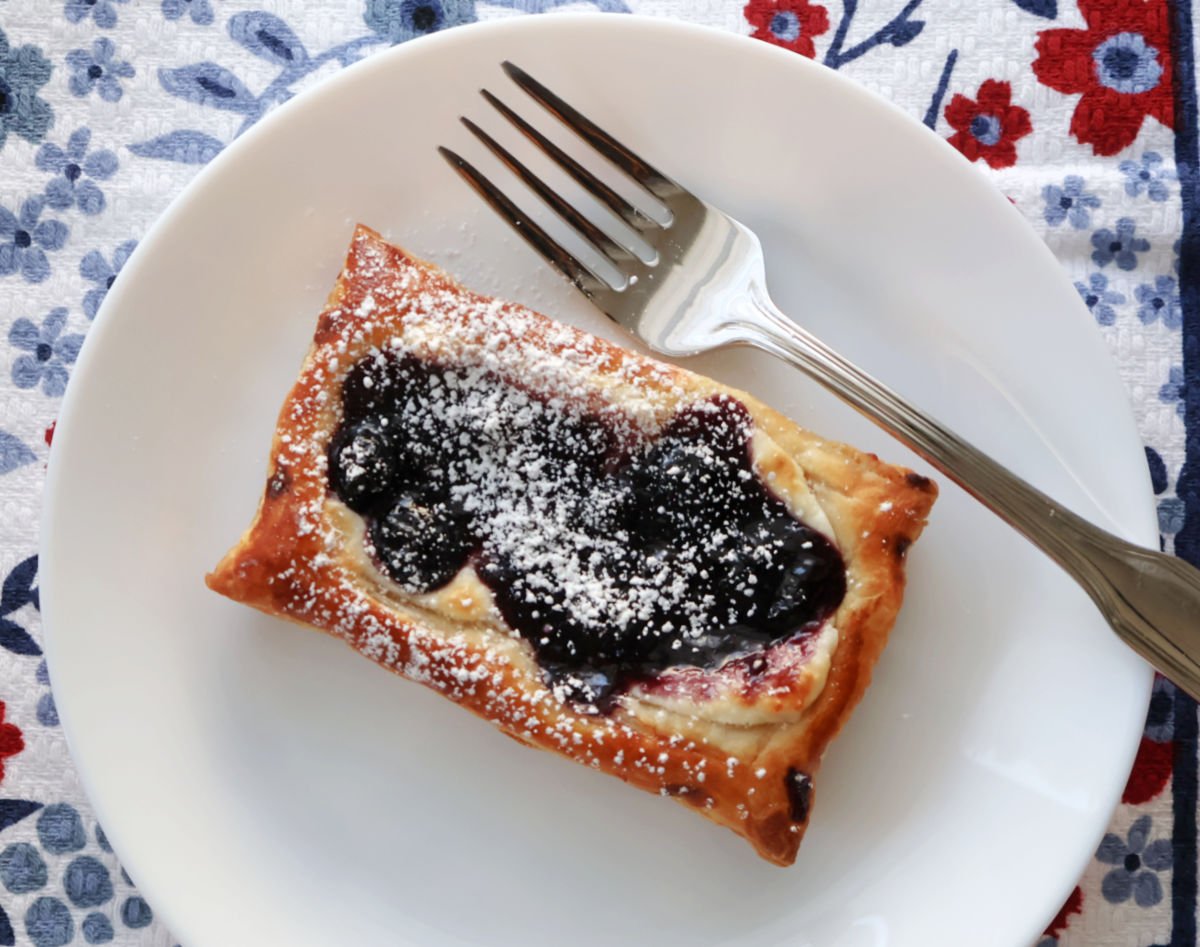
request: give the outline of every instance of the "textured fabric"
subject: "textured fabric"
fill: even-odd
[[[0,944],[174,944],[120,866],[93,817],[69,759],[41,652],[36,554],[40,493],[56,413],[84,335],[121,268],[151,223],[201,166],[265,112],[336,69],[397,42],[478,19],[570,8],[670,16],[750,35],[842,70],[937,130],[1013,200],[1059,258],[1111,347],[1130,395],[1148,452],[1164,547],[1200,563],[1200,206],[1197,202],[1196,26],[1190,0],[613,0],[570,4],[549,0],[237,0],[0,0],[0,701]],[[1112,825],[1066,907],[1039,944],[1188,947],[1196,943],[1197,714],[1193,703],[1159,681],[1134,774]]]

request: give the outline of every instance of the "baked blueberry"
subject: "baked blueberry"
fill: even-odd
[[[690,540],[706,531],[706,527],[724,518],[731,506],[741,506],[741,490],[736,459],[716,453],[705,442],[690,442],[672,438],[655,445],[646,456],[631,467],[629,478],[637,515],[645,518],[650,535],[683,535]]]
[[[575,417],[555,416],[544,412],[532,422],[525,433],[526,440],[551,463],[558,474],[568,475],[583,487],[585,479],[600,476],[613,449],[611,433],[600,419],[592,416]]]
[[[475,544],[464,517],[446,499],[425,493],[406,493],[400,495],[381,517],[372,521],[369,528],[370,539],[382,567],[396,583],[407,591],[415,593],[433,591],[447,584],[464,566]]]
[[[622,677],[618,667],[610,665],[583,668],[559,667],[547,665],[545,669],[560,697],[573,703],[595,707],[600,713],[611,707],[611,699],[615,694]]]
[[[329,452],[329,464],[331,484],[338,495],[355,512],[366,512],[390,496],[397,484],[399,469],[396,444],[391,432],[382,419],[368,418],[354,425],[342,427],[332,440]]]
[[[767,610],[765,625],[780,632],[786,632],[823,618],[835,609],[845,595],[845,577],[840,558],[828,540],[819,533],[797,524],[781,550],[778,585],[773,590]]]
[[[785,787],[789,798],[791,819],[798,824],[806,821],[810,812],[813,786],[812,778],[808,774],[793,768],[788,768],[785,780]]]

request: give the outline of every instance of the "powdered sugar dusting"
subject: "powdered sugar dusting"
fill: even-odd
[[[355,353],[355,367],[342,385],[345,419],[334,445],[333,483],[344,500],[369,520],[366,548],[401,587],[414,594],[438,588],[468,562],[493,589],[508,627],[531,641],[559,697],[589,702],[618,685],[627,668],[719,663],[733,654],[760,649],[825,612],[826,605],[789,627],[767,611],[786,556],[795,557],[795,526],[781,503],[763,491],[749,462],[750,419],[741,405],[725,396],[707,399],[685,389],[672,369],[651,361],[624,358],[592,337],[512,305],[467,294],[407,267],[396,269],[390,254],[368,240],[355,253],[356,281],[372,288],[357,298],[349,294],[321,320],[330,348]],[[385,312],[391,331],[384,335],[373,330]],[[741,630],[770,619],[772,631]]]

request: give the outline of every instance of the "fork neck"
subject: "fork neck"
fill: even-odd
[[[872,421],[885,429],[1019,530],[1070,571],[1078,558],[1075,547],[1085,538],[1096,539],[1102,531],[1025,482],[851,362],[781,313],[764,293],[756,293],[747,303],[738,319],[744,342],[793,364]]]

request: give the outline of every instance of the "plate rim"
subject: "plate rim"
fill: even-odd
[[[719,27],[642,14],[620,14],[591,11],[563,11],[548,16],[526,15],[463,24],[379,51],[313,84],[267,115],[224,148],[179,191],[149,227],[126,265],[127,279],[113,286],[87,334],[59,409],[55,441],[70,440],[92,374],[99,371],[102,340],[116,322],[126,288],[135,281],[150,248],[185,215],[192,203],[202,200],[208,181],[239,161],[239,157],[322,96],[336,94],[341,87],[368,81],[371,70],[385,72],[416,51],[426,54],[436,46],[470,45],[476,34],[532,30],[573,30],[603,21],[606,28],[620,22],[618,29],[653,29],[690,35],[701,41],[744,45],[758,56],[787,60],[796,71],[820,73],[861,105],[903,120],[911,132],[936,142],[948,159],[970,165],[949,143],[894,102],[821,63]],[[55,538],[59,532],[56,500],[70,478],[65,465],[51,449],[42,493],[39,544],[39,586],[42,591],[43,644],[48,665],[53,666],[62,643],[51,629],[58,584]],[[78,780],[100,823],[109,826],[107,797],[95,784],[95,773],[82,764],[77,720],[83,715],[71,696],[64,700],[56,693],[63,732]],[[1114,771],[1112,786],[1098,796],[1110,800],[1101,808],[1108,813],[1093,834],[1097,844],[1111,821],[1136,757],[1143,728],[1142,718],[1131,718],[1123,764]],[[190,944],[198,943],[176,921],[171,893],[158,888],[151,874],[140,872],[136,855],[122,854],[121,860],[139,880],[138,885],[175,938]],[[1029,234],[1028,249],[1061,270],[1061,263],[1025,218],[983,174],[978,174],[978,195],[1018,221]],[[1091,862],[1094,846],[1080,853],[1077,870],[1045,901],[1052,906],[1030,916],[1029,942],[1039,937]],[[1119,530],[1145,546],[1153,546],[1158,537],[1151,496],[1145,504],[1145,525],[1118,524]],[[1132,404],[1110,351],[1104,349],[1112,377],[1126,395],[1127,416],[1120,419],[1133,434],[1138,435]],[[1082,304],[1060,318],[1073,318],[1100,343],[1104,341]],[[1154,679],[1153,669],[1144,664],[1137,706],[1147,706]],[[120,851],[120,829],[106,830],[109,840]],[[1148,470],[1143,473],[1148,497],[1150,482]]]

